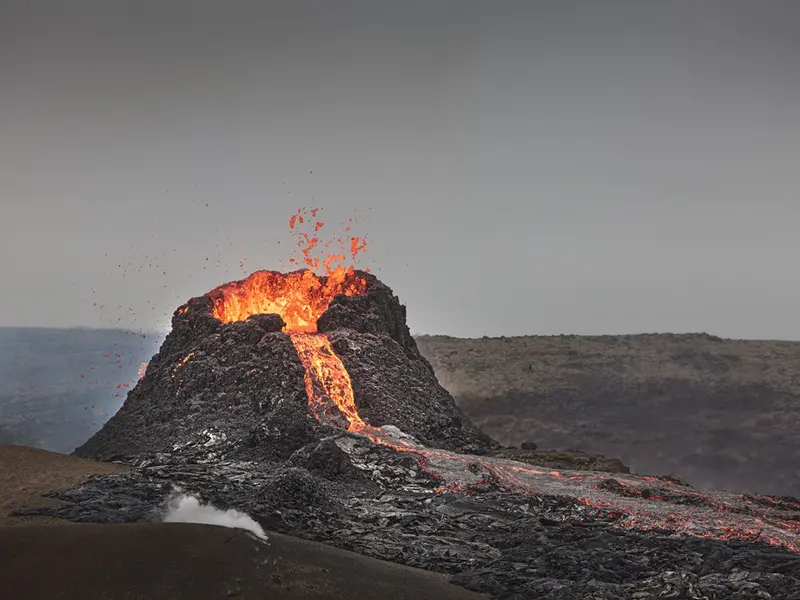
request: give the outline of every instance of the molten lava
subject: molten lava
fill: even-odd
[[[209,294],[214,304],[212,314],[222,322],[242,321],[255,314],[279,314],[284,320],[288,332],[315,332],[317,320],[337,295],[344,294],[349,296],[363,294],[366,289],[366,281],[351,269],[340,266],[329,275],[321,278],[308,269],[284,274],[270,271],[256,271],[244,280],[226,284],[215,289]]]
[[[355,273],[352,268],[346,270],[341,266],[328,277],[319,277],[309,270],[298,271],[286,274],[268,271],[257,271],[244,280],[220,286],[210,293],[214,305],[212,314],[222,322],[242,321],[255,314],[275,313],[280,315],[286,324],[285,329],[294,344],[305,370],[305,380],[310,412],[322,422],[340,425],[347,429],[356,430],[365,425],[358,414],[348,373],[332,349],[326,335],[316,333],[318,319],[336,295],[343,294],[350,296],[365,293],[367,281]]]
[[[361,418],[356,407],[350,377],[341,361],[335,354],[326,336],[319,334],[290,333],[290,335],[305,370],[304,378],[309,404],[309,410],[319,421],[331,424],[339,424],[352,431],[359,431],[365,428],[366,424]],[[339,414],[346,421],[341,423]]]
[[[338,294],[350,296],[366,293],[367,281],[356,273],[353,266],[333,265],[346,259],[344,254],[329,254],[325,257],[313,256],[312,252],[320,243],[317,233],[325,224],[315,219],[320,209],[300,209],[289,219],[289,228],[297,233],[306,269],[288,273],[258,270],[243,280],[222,285],[209,293],[213,303],[212,315],[224,323],[244,320],[255,314],[277,314],[281,316],[305,370],[305,384],[311,413],[322,422],[340,425],[350,430],[362,430],[366,425],[357,412],[349,375],[338,357],[334,354],[326,335],[317,333],[317,321]],[[350,253],[353,259],[365,249],[366,243],[361,237],[351,237],[349,241]],[[312,233],[299,232],[299,226],[305,222],[312,226]],[[313,272],[317,268],[324,268],[326,276],[319,276]],[[343,238],[336,238],[337,242],[343,246],[345,242]],[[300,262],[294,258],[290,262]]]

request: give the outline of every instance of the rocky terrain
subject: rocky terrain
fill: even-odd
[[[774,494],[800,494],[800,342],[726,340],[704,334],[682,335],[654,334],[623,336],[537,336],[467,339],[439,336],[419,336],[416,340],[422,354],[431,362],[441,384],[453,394],[460,407],[470,419],[503,445],[517,445],[529,439],[543,449],[575,449],[621,458],[636,473],[674,474],[698,486]]]
[[[252,290],[288,298],[297,291],[290,275],[264,273],[260,278],[227,284],[177,309],[170,334],[119,412],[76,452],[79,456],[125,463],[125,472],[91,477],[79,485],[47,494],[59,504],[17,509],[16,516],[46,515],[86,523],[130,523],[160,520],[171,497],[188,493],[223,509],[236,508],[252,516],[265,530],[287,533],[384,560],[449,574],[462,587],[504,599],[637,599],[666,597],[700,599],[800,598],[800,501],[795,499],[701,490],[675,478],[633,475],[617,460],[577,453],[544,453],[532,448],[506,448],[479,430],[440,385],[405,326],[405,311],[389,288],[371,276],[357,271],[341,282],[352,293],[345,295],[329,280],[307,281],[306,300],[322,312],[298,319],[284,301],[281,315],[246,316]],[[303,329],[311,316],[317,321],[315,330]]]

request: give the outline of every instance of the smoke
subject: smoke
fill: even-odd
[[[225,511],[219,509],[209,504],[201,504],[197,497],[185,494],[173,498],[168,505],[167,511],[163,518],[164,522],[176,522],[206,524],[247,530],[263,541],[267,541],[267,536],[262,527],[247,514],[232,509]]]

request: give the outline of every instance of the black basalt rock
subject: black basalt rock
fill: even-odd
[[[288,464],[303,468],[314,474],[327,479],[335,480],[343,477],[358,478],[359,472],[353,465],[350,456],[337,445],[334,439],[325,439],[320,442],[310,444],[294,452],[289,459]]]
[[[328,334],[332,347],[350,375],[356,404],[363,419],[373,426],[393,425],[429,446],[482,455],[500,445],[477,428],[460,410],[451,396],[438,382],[425,359],[411,359],[401,345],[390,337],[353,331],[348,329],[339,329]]]
[[[367,291],[364,295],[350,296],[340,295],[334,298],[328,308],[319,318],[317,328],[320,333],[328,333],[344,328],[361,333],[367,333],[379,336],[387,336],[399,344],[405,354],[411,359],[420,361],[433,372],[432,367],[421,355],[406,323],[406,308],[393,293],[391,289],[369,273],[358,271],[356,273],[367,281]]]
[[[248,317],[247,321],[255,322],[266,332],[278,332],[282,331],[286,324],[280,315],[276,314],[255,314]]]
[[[94,436],[74,452],[80,456],[98,459],[141,456],[154,453],[182,451],[222,458],[284,461],[299,449],[331,434],[331,427],[318,422],[309,412],[304,369],[280,314],[255,314],[243,321],[224,323],[213,316],[214,302],[209,294],[189,300],[173,314],[172,328],[142,378],[128,395],[122,408]],[[449,394],[437,383],[432,367],[420,354],[405,322],[405,309],[387,286],[368,273],[357,272],[367,283],[364,296],[337,296],[318,320],[318,330],[327,336],[350,376],[359,413],[371,426],[394,425],[430,446],[481,453],[498,446],[468,421]]]

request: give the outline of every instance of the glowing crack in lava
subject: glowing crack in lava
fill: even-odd
[[[316,332],[316,322],[336,295],[343,294],[350,296],[365,293],[366,281],[352,270],[340,266],[327,277],[319,277],[310,270],[302,270],[284,274],[271,271],[256,271],[242,281],[228,283],[215,289],[209,294],[214,304],[212,314],[222,322],[242,321],[252,315],[273,313],[281,316],[286,324],[286,332]]]

